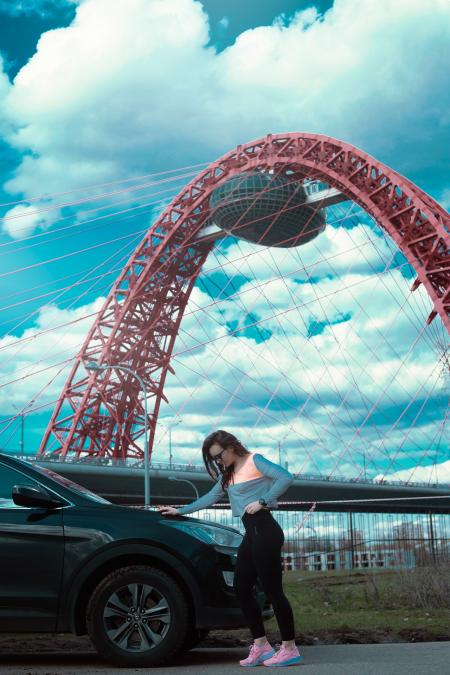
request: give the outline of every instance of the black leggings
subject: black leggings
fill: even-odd
[[[265,632],[261,610],[254,595],[253,588],[258,577],[269,601],[271,602],[283,641],[293,640],[295,636],[293,614],[291,606],[282,588],[282,575],[281,548],[284,542],[284,534],[282,529],[269,511],[263,509],[253,514],[244,513],[242,519],[245,529],[245,534],[238,551],[234,580],[234,588],[240,603],[244,615],[254,639],[264,636]]]

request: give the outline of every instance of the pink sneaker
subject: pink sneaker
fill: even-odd
[[[268,659],[274,655],[275,651],[268,642],[265,645],[259,646],[254,643],[251,646],[249,655],[246,659],[240,660],[240,666],[250,667],[262,665],[264,659]]]
[[[302,658],[297,647],[287,649],[281,645],[281,648],[277,651],[275,655],[268,659],[263,662],[263,666],[285,666],[296,665],[301,662]]]

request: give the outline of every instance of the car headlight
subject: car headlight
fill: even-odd
[[[208,544],[217,544],[228,547],[238,547],[243,539],[243,535],[238,531],[228,529],[218,526],[200,523],[175,521],[165,521],[164,524],[183,531]]]

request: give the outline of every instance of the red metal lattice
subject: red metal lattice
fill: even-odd
[[[220,183],[244,171],[272,169],[300,177],[319,179],[338,189],[362,207],[392,238],[417,272],[412,291],[423,283],[434,305],[428,323],[438,314],[450,333],[450,224],[448,214],[429,196],[408,180],[350,144],[329,137],[303,133],[289,133],[269,136],[238,147],[213,163],[181,191],[151,228],[133,254],[108,296],[77,357],[46,431],[38,454],[93,455],[117,458],[142,457],[141,437],[144,432],[144,408],[136,378],[120,371],[88,374],[83,364],[93,360],[100,364],[125,364],[140,375],[147,387],[148,399],[149,448],[152,448],[161,399],[165,400],[163,391],[174,343],[188,298],[203,264],[215,242],[195,241],[195,236],[210,217],[209,196]],[[99,411],[102,403],[108,412]]]

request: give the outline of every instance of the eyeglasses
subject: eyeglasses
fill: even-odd
[[[228,448],[224,448],[223,450],[215,455],[210,455],[210,456],[213,461],[217,461],[222,459],[223,452],[224,453],[227,449]]]

